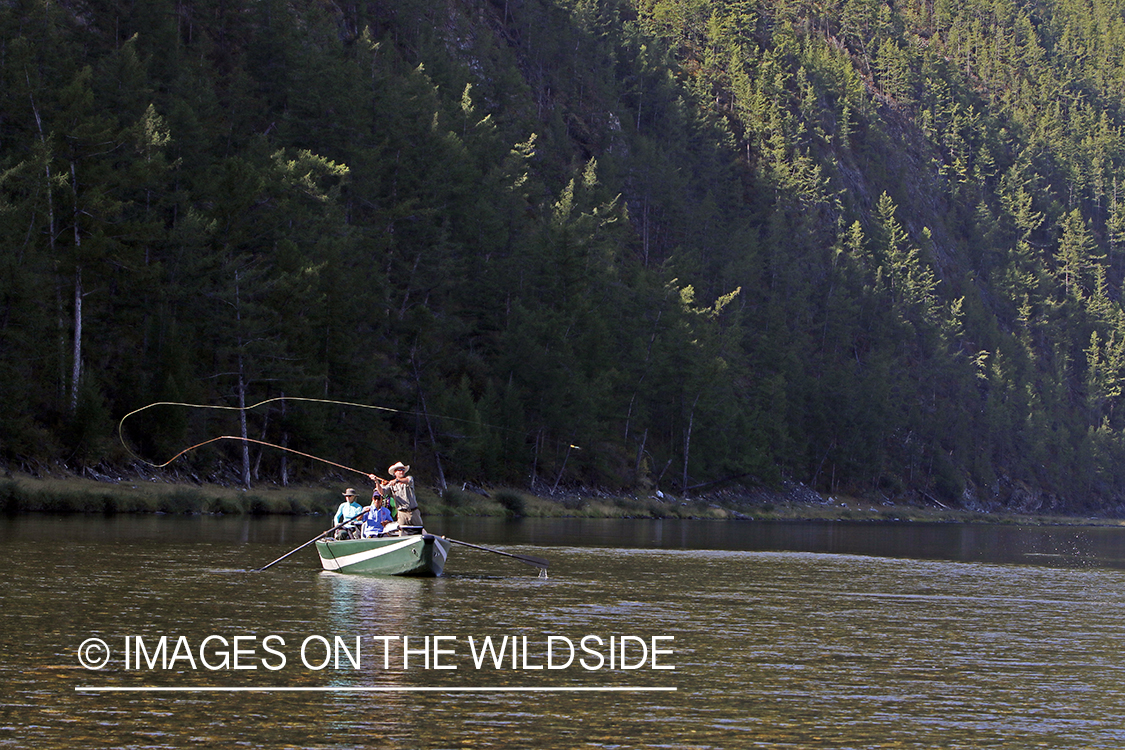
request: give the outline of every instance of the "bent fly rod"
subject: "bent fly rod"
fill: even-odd
[[[229,439],[255,443],[272,447],[363,474],[367,473],[337,464],[278,445],[239,436],[224,435],[192,446],[178,453],[170,460],[160,464],[150,462],[135,453],[126,441],[123,433],[125,421],[152,408],[163,406],[228,411],[249,412],[262,406],[280,401],[316,403],[386,412],[411,416],[430,417],[446,420],[470,423],[472,420],[442,415],[421,413],[390,407],[331,399],[291,396],[279,396],[263,400],[248,406],[232,406],[165,401],[155,402],[129,412],[120,419],[117,430],[120,443],[133,458],[154,468],[164,468],[177,458],[190,451],[216,441]],[[480,425],[490,429],[525,434],[523,430],[487,424]],[[568,449],[581,449],[579,446],[567,443]]]

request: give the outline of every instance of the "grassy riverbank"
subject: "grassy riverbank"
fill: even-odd
[[[876,502],[858,498],[824,497],[804,488],[767,489],[748,495],[716,494],[685,499],[672,496],[568,495],[546,497],[509,489],[450,489],[443,493],[419,487],[419,502],[427,516],[642,518],[681,518],[751,520],[821,520],[1007,523],[1047,525],[1125,525],[1123,520],[1032,514],[988,513],[950,508]],[[69,513],[266,514],[323,514],[335,512],[345,483],[283,486],[263,484],[250,490],[215,484],[189,484],[140,479],[103,481],[69,475],[36,477],[10,474],[0,481],[0,510],[9,514],[28,512]]]

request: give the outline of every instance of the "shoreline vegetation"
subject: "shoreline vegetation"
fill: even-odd
[[[777,488],[695,495],[687,498],[664,494],[561,493],[546,496],[508,488],[482,488],[469,485],[440,492],[435,488],[418,486],[419,501],[426,515],[441,517],[471,516],[490,517],[683,519],[749,521],[833,521],[973,523],[1031,525],[1125,526],[1124,519],[1043,513],[996,512],[945,507],[938,504],[898,503],[843,496],[825,496],[796,483]],[[283,486],[265,482],[249,490],[230,485],[189,483],[142,476],[103,480],[61,473],[37,476],[7,472],[0,480],[0,511],[9,516],[24,513],[63,513],[211,515],[330,515],[338,506],[343,488],[350,485],[369,492],[364,483],[329,477],[318,483]]]

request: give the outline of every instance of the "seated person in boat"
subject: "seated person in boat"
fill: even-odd
[[[419,531],[423,525],[422,517],[417,502],[414,487],[414,478],[408,475],[410,467],[400,462],[396,462],[387,470],[394,478],[388,481],[376,480],[380,483],[380,487],[383,493],[391,496],[397,508],[397,521],[400,528],[399,534],[409,533],[403,527],[416,527]]]
[[[363,506],[358,502],[356,490],[349,488],[343,494],[345,499],[338,508],[333,520],[333,526],[337,526],[349,520],[357,518],[363,511]],[[337,539],[355,538],[357,522],[337,530],[336,535]]]
[[[366,512],[362,529],[362,538],[369,538],[382,536],[384,532],[384,527],[392,522],[392,517],[381,494],[376,490],[371,504]]]

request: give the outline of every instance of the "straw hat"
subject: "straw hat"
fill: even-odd
[[[406,465],[401,462],[397,462],[390,466],[388,470],[389,474],[393,475],[396,470],[401,469],[406,473],[409,473],[410,467]]]
[[[353,497],[357,495],[356,491],[352,488],[347,488],[343,494],[344,496],[349,497]]]

